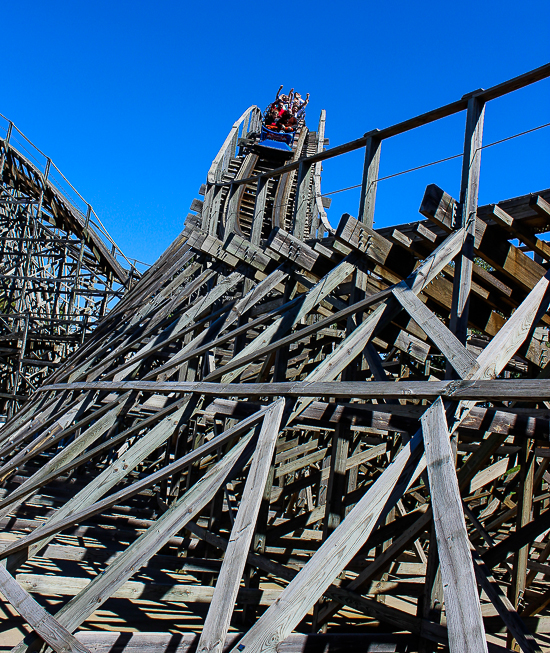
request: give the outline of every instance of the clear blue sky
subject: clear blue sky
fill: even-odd
[[[251,104],[267,105],[281,82],[311,94],[307,124],[315,130],[321,108],[327,110],[327,136],[333,146],[455,100],[478,87],[486,88],[550,61],[550,3],[543,1],[381,2],[234,2],[116,1],[74,2],[23,0],[2,6],[3,93],[0,110],[49,156],[94,208],[126,255],[152,263],[182,229],[183,221],[215,155],[235,119]],[[483,151],[480,202],[487,203],[550,187],[550,132],[549,128]],[[384,143],[380,174],[386,175],[462,151],[465,114],[461,114]],[[460,176],[459,160],[379,183],[376,226],[414,221],[426,183],[436,183],[457,196]],[[487,105],[484,142],[490,142],[550,121],[550,79]],[[363,153],[354,153],[326,163],[322,181],[324,193],[360,182]],[[357,215],[358,192],[336,194],[328,216],[335,225],[343,211]]]

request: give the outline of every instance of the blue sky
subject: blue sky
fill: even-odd
[[[471,90],[488,87],[550,61],[550,3],[543,1],[383,2],[302,2],[298,3],[141,1],[43,2],[24,0],[2,6],[4,79],[0,110],[51,158],[96,211],[126,255],[152,263],[177,234],[216,153],[235,119],[250,105],[266,106],[281,83],[311,94],[307,124],[315,130],[321,108],[327,110],[327,136],[333,146],[455,100]],[[550,132],[548,128],[483,151],[479,202],[487,203],[550,187]],[[460,180],[460,159],[379,183],[375,221],[377,227],[416,220],[425,185],[435,182],[456,197]],[[463,144],[465,113],[383,143],[380,176],[384,176],[460,152]],[[550,121],[550,79],[488,104],[485,122],[485,144]],[[324,163],[323,192],[328,192],[361,182],[362,151]],[[328,218],[335,225],[343,211],[357,215],[358,191],[335,194]]]

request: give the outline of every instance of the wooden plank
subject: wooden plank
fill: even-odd
[[[451,448],[442,399],[438,399],[424,414],[421,419],[427,468],[443,583],[449,635],[449,646],[452,653],[487,651],[487,647],[481,612],[481,607],[469,548],[468,539],[454,462],[454,455]]]
[[[372,229],[357,220],[348,214],[344,214],[341,219],[335,234],[337,239],[357,251],[367,255],[373,261],[382,265],[386,262],[389,253],[392,247],[392,243],[381,236]]]
[[[354,257],[349,260],[345,259],[328,273],[304,295],[297,302],[289,311],[277,319],[246,347],[234,356],[232,363],[264,347],[273,341],[276,337],[280,338],[297,324],[299,320],[306,315],[326,297],[341,283],[350,275],[354,268]],[[213,375],[208,375],[207,379],[215,378],[222,375],[222,383],[230,382],[238,376],[243,368],[240,367],[226,373],[223,367]]]
[[[474,251],[476,255],[480,256],[495,268],[506,275],[515,285],[519,285],[529,292],[546,272],[544,267],[534,261],[516,247],[507,241],[487,235],[490,229],[484,221],[477,217],[475,229]],[[435,185],[431,185],[427,188],[419,211],[429,219],[447,230],[452,230],[454,223],[457,204],[453,198]]]
[[[484,122],[485,104],[483,100],[474,94],[468,101],[459,208],[461,226],[465,229],[466,235],[460,256],[456,259],[451,313],[450,320],[450,329],[461,343],[466,344],[472,274],[478,193],[483,127]]]
[[[409,648],[411,636],[398,634],[362,633],[306,634],[294,633],[289,636],[280,649],[282,653],[345,653],[350,650],[361,650],[367,653],[405,653]],[[196,635],[188,633],[178,634],[178,643],[174,645],[174,635],[170,633],[138,633],[134,632],[125,634],[124,653],[193,653],[196,649]],[[117,646],[120,636],[119,632],[94,632],[80,631],[77,635],[78,640],[91,647],[94,653],[120,653]],[[229,633],[226,640],[228,645],[237,645],[241,633]]]
[[[314,181],[315,207],[318,213],[319,218],[318,222],[323,225],[323,229],[318,229],[318,236],[321,236],[323,230],[330,234],[334,233],[334,229],[330,224],[325,209],[330,207],[331,199],[327,197],[323,197],[321,193],[321,178],[322,166],[321,162],[314,163]],[[324,152],[325,138],[326,111],[322,110],[320,116],[317,140],[317,153]],[[312,238],[316,236],[314,223],[310,236]]]
[[[418,511],[418,518],[413,524],[397,537],[397,539],[384,551],[379,555],[350,583],[345,588],[350,591],[357,591],[364,587],[366,584],[377,576],[386,568],[402,553],[405,548],[409,546],[412,540],[418,537],[423,530],[428,526],[432,517],[431,511],[426,504],[424,508]],[[319,614],[318,619],[320,624],[326,622],[335,612],[339,607],[338,603],[333,601],[322,609]]]
[[[250,434],[241,439],[222,460],[212,466],[204,476],[187,492],[174,503],[150,528],[125,550],[99,575],[67,604],[56,613],[56,620],[72,633],[89,615],[101,605],[162,547],[178,531],[211,500],[224,482],[244,464],[243,454],[251,438]],[[22,643],[13,649],[13,653],[23,653],[34,639],[27,637]]]
[[[233,184],[230,189],[228,199],[226,202],[226,210],[224,236],[224,242],[232,234],[238,234],[242,237],[243,236],[239,221],[239,211],[245,189],[245,185],[237,185]],[[248,153],[244,159],[235,177],[236,180],[249,177],[257,164],[259,157],[256,153]]]
[[[106,493],[112,487],[125,477],[144,459],[170,436],[184,414],[187,402],[183,406],[164,419],[154,428],[134,444],[118,458],[117,464],[108,467],[84,488],[58,510],[32,534],[36,537],[41,534],[46,527],[52,527],[77,510],[89,506]],[[28,558],[32,557],[52,539],[53,535],[45,537],[29,547]],[[11,561],[8,557],[8,566]],[[18,565],[20,560],[16,559]]]
[[[230,253],[243,262],[248,264],[252,267],[263,272],[273,259],[263,251],[263,249],[254,245],[236,233],[231,233],[224,244],[224,248]]]
[[[535,195],[530,198],[529,202],[529,206],[539,214],[547,220],[550,220],[550,203],[539,195]]]
[[[235,520],[214,593],[206,618],[198,647],[199,651],[222,653],[232,616],[230,607],[235,604],[248,553],[252,540],[265,485],[270,468],[285,404],[284,400],[278,400],[265,414],[262,427],[253,457],[237,515]]]
[[[546,260],[550,259],[550,244],[537,238],[526,230],[522,228],[521,221],[516,220],[497,205],[490,205],[490,214],[494,221],[517,238]]]
[[[98,419],[94,423],[67,446],[63,448],[13,492],[0,502],[0,519],[16,508],[28,496],[42,485],[46,483],[54,472],[71,461],[111,428],[124,408],[131,395],[129,393],[119,398],[114,407],[110,408],[104,416],[97,415]],[[130,403],[135,403],[133,398]],[[127,410],[131,407],[127,406]]]
[[[111,598],[178,603],[211,603],[214,593],[214,587],[187,584],[183,584],[176,581],[172,584],[167,583],[127,581],[113,594]],[[26,592],[58,596],[76,596],[91,583],[90,579],[30,574],[18,574],[17,581]],[[237,604],[270,605],[279,598],[281,590],[273,589],[257,589],[239,588],[236,599]]]
[[[265,178],[259,178],[255,197],[255,201],[253,219],[250,240],[252,244],[257,246],[260,244],[264,223],[268,190],[269,188],[269,179]]]
[[[427,399],[435,399],[439,396],[451,399],[469,401],[477,398],[478,401],[519,400],[534,402],[550,399],[550,388],[548,382],[544,379],[533,380],[517,379],[492,380],[485,378],[481,380],[435,381],[411,381],[405,380],[397,382],[358,381],[354,382],[309,382],[247,383],[172,382],[131,381],[123,382],[104,382],[57,384],[42,387],[40,391],[63,390],[102,390],[117,391],[140,390],[145,392],[216,395],[241,397],[260,396],[322,397],[329,396],[340,399],[359,398],[383,398],[400,399],[404,398]]]
[[[366,227],[372,229],[374,224],[374,217],[376,193],[380,159],[381,147],[381,140],[376,136],[377,129],[375,132],[368,135],[365,146],[365,155],[358,218]]]
[[[406,283],[402,282],[393,288],[392,292],[399,302],[408,313],[436,345],[461,378],[463,378],[477,366],[475,358],[456,337],[424,304],[410,289]]]
[[[180,350],[170,357],[168,361],[144,377],[144,380],[155,378],[161,381],[166,380],[166,373],[169,369],[174,373],[180,365],[191,358],[199,356],[226,342],[246,330],[247,324],[224,337],[217,337],[246,314],[267,295],[288,278],[288,268],[284,264],[273,271],[259,283],[253,287],[226,313],[222,315],[208,328],[194,338]]]
[[[119,367],[113,378],[117,380],[130,377],[141,364],[144,359],[146,354],[151,353],[157,348],[165,345],[168,337],[173,338],[185,328],[191,324],[226,293],[233,288],[242,280],[243,276],[238,269],[227,277],[218,278],[216,285],[205,296],[198,300],[175,321],[159,334],[151,339],[148,343],[141,347],[129,361]]]
[[[275,653],[280,642],[284,641],[315,602],[319,600],[332,581],[348,563],[370,534],[384,514],[384,510],[390,510],[387,504],[389,495],[398,495],[424,470],[424,465],[419,465],[418,446],[414,456],[409,443],[402,449],[393,462],[369,489],[338,527],[316,552],[283,592],[278,602],[272,605],[260,618],[241,640],[238,646],[253,650],[261,650]],[[231,653],[237,653],[244,648],[234,648]]]
[[[118,503],[131,498],[146,489],[166,479],[189,466],[194,462],[223,446],[261,420],[270,407],[266,407],[251,415],[174,462],[118,491],[102,500],[97,501],[88,507],[80,506],[63,519],[55,522],[48,522],[32,533],[3,548],[0,553],[0,559],[25,549],[36,542],[62,531],[71,525],[79,523],[110,508]]]
[[[90,649],[79,641],[38,603],[19,584],[7,570],[4,566],[0,565],[0,588],[3,594],[17,611],[42,639],[53,648],[56,653],[90,653]]]
[[[292,234],[301,240],[304,240],[306,235],[306,224],[308,215],[309,205],[308,197],[313,175],[314,164],[309,164],[301,162],[298,171],[296,192],[294,199],[294,206],[293,227]]]
[[[543,653],[532,634],[516,611],[513,605],[502,591],[500,587],[491,574],[489,570],[475,550],[471,550],[476,578],[479,584],[494,605],[503,621],[518,643],[523,653]]]
[[[480,378],[493,378],[500,373],[508,361],[516,352],[527,337],[532,328],[536,326],[541,317],[546,311],[550,302],[549,288],[550,272],[547,272],[545,276],[540,279],[534,288],[485,349],[481,353],[478,358],[478,366],[485,371]]]
[[[480,488],[490,483],[501,476],[507,471],[509,463],[509,459],[506,456],[492,465],[483,469],[474,476],[470,483],[468,493],[472,494]]]
[[[312,270],[320,255],[311,247],[294,235],[290,234],[277,226],[271,233],[267,243],[267,247],[283,257],[308,271]]]

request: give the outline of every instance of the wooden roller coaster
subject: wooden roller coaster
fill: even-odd
[[[550,244],[538,236],[550,230],[550,189],[480,207],[477,202],[485,103],[550,76],[550,64],[497,86],[470,94],[447,106],[327,150],[324,111],[316,133],[303,126],[296,136],[292,159],[282,167],[256,148],[261,112],[253,106],[234,124],[177,239],[0,431],[0,588],[4,601],[6,650],[139,653],[293,651],[467,651],[550,650],[550,563],[550,398],[549,367]],[[422,221],[374,230],[374,206],[382,141],[460,111],[467,114],[460,197],[454,198],[433,184],[420,194]],[[360,148],[366,152],[358,219],[344,213],[335,230],[328,223],[320,187],[322,161]]]
[[[129,274],[120,261],[121,253],[102,226],[90,205],[85,202],[63,176],[53,162],[32,144],[12,122],[0,116],[0,309],[0,415],[10,415],[43,381],[81,342],[131,281]]]

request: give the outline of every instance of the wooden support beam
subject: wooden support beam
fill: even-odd
[[[224,482],[243,466],[248,458],[246,450],[252,436],[251,434],[241,439],[221,461],[211,467],[207,473],[145,532],[88,585],[68,603],[55,614],[56,620],[68,630],[72,632],[117,589],[125,582],[159,550],[164,544],[202,509],[214,496]],[[32,636],[27,638],[13,649],[13,653],[23,653],[33,640]]]
[[[42,639],[57,653],[90,653],[90,649],[78,640],[25,591],[7,570],[4,566],[0,565],[0,588],[3,594],[17,611]]]
[[[368,135],[366,139],[364,165],[359,209],[358,214],[358,220],[364,224],[368,228],[372,229],[374,224],[374,216],[376,193],[380,159],[381,145],[381,139],[376,135],[377,129],[375,132]]]
[[[442,399],[438,399],[421,417],[426,460],[441,569],[449,635],[449,645],[451,653],[478,652],[488,651],[481,613],[481,607],[469,548],[468,539],[454,462],[454,455],[451,448]]]
[[[461,254],[457,259],[453,285],[453,294],[450,324],[450,329],[457,337],[459,341],[465,344],[467,335],[469,303],[474,252],[474,243],[482,142],[485,102],[475,95],[468,99],[468,103],[460,198],[459,202],[460,226],[465,229],[466,236]]]
[[[244,570],[248,553],[252,539],[266,481],[269,472],[285,404],[284,400],[277,400],[265,414],[262,427],[253,457],[237,515],[232,529],[228,547],[222,565],[197,649],[199,653],[207,652],[222,653],[233,612],[229,607],[235,604],[240,583]]]

